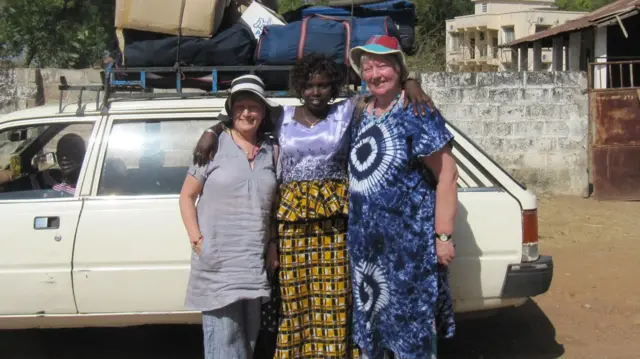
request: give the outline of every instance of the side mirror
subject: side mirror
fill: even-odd
[[[12,142],[18,142],[26,140],[28,136],[27,130],[25,129],[21,130],[20,130],[13,132],[12,131],[9,135],[9,141]]]

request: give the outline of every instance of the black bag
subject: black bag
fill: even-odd
[[[208,39],[193,37],[168,36],[164,37],[157,36],[153,37],[143,32],[125,32],[124,63],[125,67],[171,67],[177,63],[183,66],[226,66],[251,65],[256,43],[250,30],[246,25],[238,23]]]
[[[250,28],[242,23],[237,23],[227,29],[218,33],[212,38],[207,40],[200,46],[200,50],[194,58],[192,64],[196,66],[244,66],[253,64],[253,58],[257,42]]]

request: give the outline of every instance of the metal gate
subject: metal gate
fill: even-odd
[[[640,82],[637,77],[640,73],[640,61],[622,61],[618,62],[598,63],[590,64],[589,114],[590,118],[590,177],[593,188],[592,197],[601,200],[640,200]]]

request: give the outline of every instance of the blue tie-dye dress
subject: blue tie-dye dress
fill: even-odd
[[[429,112],[427,118],[414,116],[412,105],[403,111],[401,98],[385,118],[379,118],[364,111],[359,124],[355,121],[352,125],[352,139],[349,159],[350,203],[348,237],[348,248],[353,270],[354,311],[353,320],[355,342],[369,358],[376,358],[385,350],[392,351],[397,359],[423,359],[436,357],[436,332],[445,337],[453,336],[455,327],[446,270],[438,265],[435,247],[435,189],[426,182],[420,172],[412,167],[410,161],[420,156],[427,156],[443,148],[453,137],[438,111]]]

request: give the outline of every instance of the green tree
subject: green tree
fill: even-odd
[[[113,21],[115,1],[87,0],[4,0],[0,5],[0,42],[2,49],[0,55],[5,58],[20,58],[25,66],[48,67],[81,68],[90,67],[99,62],[103,56],[113,32]]]
[[[569,11],[583,11],[590,12],[596,10],[601,7],[610,3],[614,2],[616,0],[556,0],[556,4],[559,9]]]
[[[416,49],[415,54],[408,59],[409,66],[422,71],[445,71],[446,56],[445,52],[446,48],[445,41],[445,21],[458,16],[473,14],[474,10],[474,4],[469,0],[414,0],[418,19],[416,29]]]

